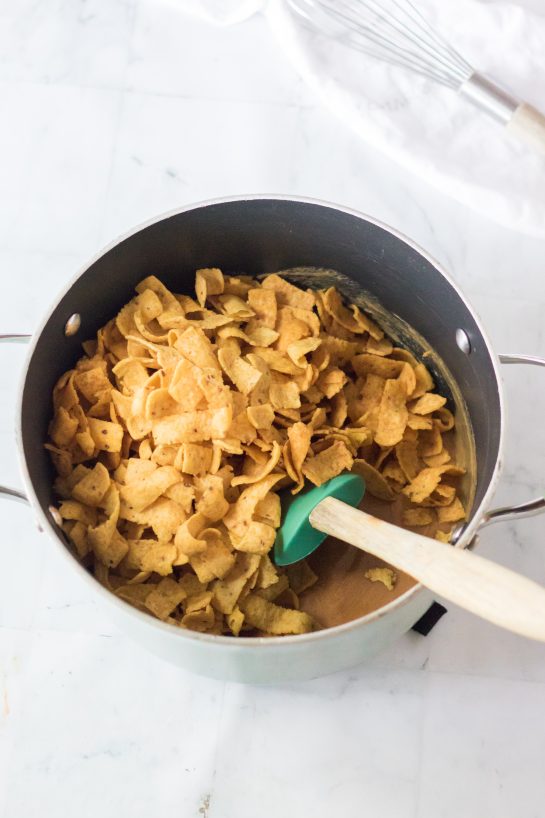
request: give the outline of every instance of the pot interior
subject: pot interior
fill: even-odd
[[[361,302],[391,337],[420,356],[424,353],[439,390],[448,397],[457,419],[457,460],[471,471],[462,489],[470,520],[478,509],[495,472],[499,454],[501,410],[499,390],[491,355],[470,308],[449,281],[418,251],[386,229],[359,216],[326,205],[283,199],[248,199],[204,205],[166,217],[128,236],[98,258],[82,273],[56,305],[35,344],[23,389],[21,420],[22,449],[35,495],[45,514],[52,501],[53,470],[43,445],[51,415],[51,395],[56,379],[82,355],[81,342],[89,338],[132,297],[134,286],[147,275],[154,274],[176,293],[190,292],[197,267],[219,267],[226,272],[255,275],[287,269],[292,280],[312,286],[328,284],[328,275],[348,300]],[[390,602],[414,583],[409,577],[400,577],[394,592],[389,592],[379,583],[360,582],[367,557],[331,540],[313,558],[323,580],[307,598],[308,609],[326,605],[339,612],[339,579],[343,576],[343,593],[353,601],[341,610],[341,621],[346,621]],[[73,312],[81,315],[81,328],[75,336],[65,337],[64,325]],[[456,329],[464,329],[472,346],[468,355],[455,344]],[[367,497],[363,505],[378,516],[389,516],[384,504]],[[332,616],[323,624],[337,624]]]

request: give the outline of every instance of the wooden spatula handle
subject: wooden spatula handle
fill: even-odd
[[[309,518],[312,526],[328,534],[353,545],[389,563],[415,578],[432,591],[465,609],[499,626],[533,639],[545,641],[545,588],[525,577],[475,554],[408,531],[371,516],[336,499],[329,497],[320,502],[314,509]]]

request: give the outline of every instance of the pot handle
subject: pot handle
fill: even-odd
[[[4,497],[22,503],[29,504],[29,501],[25,494],[21,491],[0,485],[0,498]],[[11,343],[28,344],[32,336],[28,334],[0,334],[0,343]]]
[[[533,516],[545,512],[545,497],[539,497],[530,501],[514,506],[507,506],[491,510],[486,513],[481,524],[481,527],[498,522],[504,522],[512,520],[516,520],[523,517]],[[502,364],[524,364],[545,367],[545,359],[536,356],[520,355],[515,354],[513,355],[505,354],[507,355],[499,355],[499,359]]]

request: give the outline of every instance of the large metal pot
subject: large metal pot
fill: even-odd
[[[177,293],[192,286],[195,268],[211,266],[254,274],[301,266],[332,268],[349,277],[378,300],[385,310],[400,318],[430,345],[458,385],[473,430],[477,468],[473,503],[469,521],[459,533],[456,548],[472,545],[479,527],[492,520],[539,512],[545,508],[542,498],[514,509],[488,511],[489,501],[495,489],[500,467],[503,431],[503,399],[498,360],[472,308],[441,267],[419,248],[390,228],[353,211],[323,203],[279,197],[243,197],[185,207],[147,223],[111,244],[78,273],[31,338],[26,373],[22,386],[16,432],[26,496],[6,488],[0,492],[31,503],[38,522],[71,565],[91,587],[121,628],[155,653],[192,671],[222,679],[269,682],[315,677],[358,664],[404,633],[419,619],[431,603],[430,593],[419,584],[377,611],[343,625],[302,636],[267,638],[235,638],[201,634],[172,627],[141,613],[103,588],[70,554],[52,512],[52,468],[43,446],[51,411],[51,395],[55,380],[81,356],[81,341],[91,337],[130,297],[136,283],[153,272]],[[501,356],[502,362],[545,364],[544,360],[523,356]],[[25,336],[4,336],[4,340],[25,340]]]

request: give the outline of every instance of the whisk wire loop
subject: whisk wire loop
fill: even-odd
[[[425,18],[420,11],[408,0],[288,0],[291,7],[308,23],[325,33],[332,33],[331,27],[337,25],[336,37],[353,48],[389,63],[409,68],[424,76],[455,89],[468,80],[473,73],[472,68]]]

